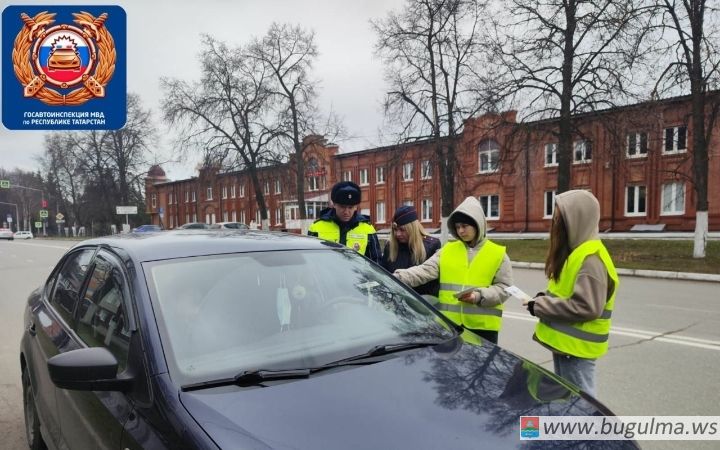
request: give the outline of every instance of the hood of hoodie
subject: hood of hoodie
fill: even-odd
[[[574,249],[584,242],[590,240],[599,239],[599,229],[600,209],[599,202],[593,194],[584,190],[570,190],[556,196],[555,200],[566,226],[570,248]]]
[[[481,204],[477,198],[471,196],[462,201],[450,215],[448,219],[448,226],[449,232],[453,235],[455,239],[459,239],[459,238],[455,230],[455,220],[457,216],[457,213],[462,213],[473,219],[478,232],[477,242],[481,242],[486,236],[486,218]]]

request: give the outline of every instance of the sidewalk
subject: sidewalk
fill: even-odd
[[[633,269],[617,268],[617,273],[620,275],[625,275],[641,277],[654,278],[673,279],[693,281],[720,282],[720,274],[709,274],[682,272],[662,271],[655,270]],[[544,270],[544,263],[514,262],[512,264],[513,267],[522,268]]]

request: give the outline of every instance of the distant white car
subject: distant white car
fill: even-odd
[[[11,229],[5,228],[0,228],[0,239],[5,239],[12,240],[14,239],[14,235]]]
[[[219,222],[210,225],[210,229],[249,229],[249,228],[246,224],[238,222]]]
[[[33,235],[31,231],[17,231],[14,235],[15,240],[16,239],[33,239]]]

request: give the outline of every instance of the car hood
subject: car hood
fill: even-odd
[[[187,410],[221,448],[285,449],[450,448],[517,448],[519,444],[519,417],[527,415],[586,415],[611,414],[604,406],[564,384],[550,373],[492,344],[473,346],[456,339],[452,344],[401,353],[378,363],[321,373],[306,379],[271,384],[266,387],[243,388],[230,386],[180,393],[181,401]]]

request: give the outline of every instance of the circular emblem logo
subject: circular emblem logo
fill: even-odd
[[[66,25],[49,28],[44,38],[36,40],[32,55],[37,72],[45,76],[45,80],[54,85],[64,88],[72,87],[87,80],[93,68],[97,56],[93,41],[85,38],[82,31],[75,27]]]

